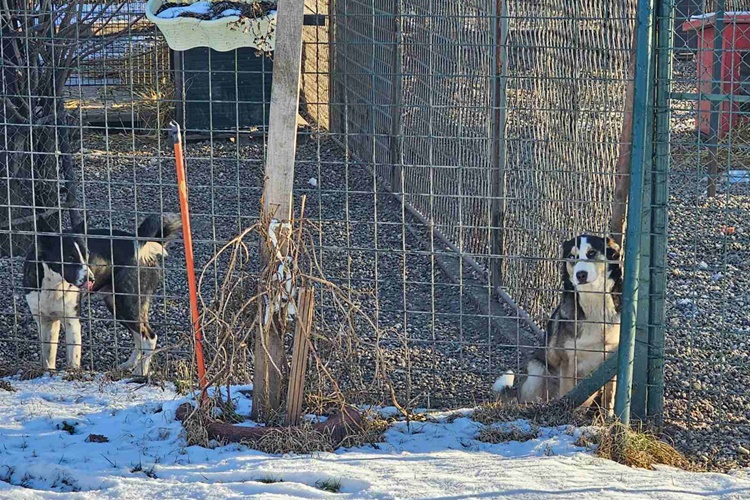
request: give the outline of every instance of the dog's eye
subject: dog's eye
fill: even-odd
[[[596,257],[596,251],[594,250],[589,250],[586,255],[588,259],[592,259]]]

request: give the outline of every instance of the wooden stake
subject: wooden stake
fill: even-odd
[[[314,288],[301,288],[299,292],[298,312],[292,358],[287,397],[287,404],[286,425],[296,425],[300,423],[304,391],[304,386],[309,348],[309,337],[314,315]]]
[[[625,220],[627,209],[627,200],[630,183],[630,167],[633,125],[633,108],[635,69],[636,35],[634,30],[632,44],[631,59],[629,64],[628,79],[626,86],[623,120],[620,139],[618,159],[616,168],[615,189],[613,195],[612,215],[610,225],[610,234],[617,243],[622,246],[623,240]]]
[[[302,49],[302,31],[304,12],[304,0],[279,0],[277,6],[277,20],[267,153],[263,199],[264,220],[276,219],[281,222],[287,222],[291,219],[292,205],[292,194],[297,133],[297,122]],[[261,421],[266,420],[280,410],[282,375],[279,370],[285,364],[284,331],[280,326],[286,323],[276,318],[271,318],[269,328],[260,327],[256,336],[255,346],[254,395],[252,418]],[[262,268],[267,267],[272,261],[267,244],[262,241],[260,254]],[[287,237],[277,235],[280,253],[285,257],[288,253]],[[265,312],[262,306],[259,311],[262,326]]]

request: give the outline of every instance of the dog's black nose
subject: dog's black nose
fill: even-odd
[[[576,277],[579,284],[585,284],[587,281],[588,273],[585,271],[580,271],[576,273]]]

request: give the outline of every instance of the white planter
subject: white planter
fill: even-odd
[[[241,18],[237,16],[230,16],[212,20],[202,20],[188,17],[162,18],[156,16],[156,12],[166,0],[148,0],[146,7],[146,17],[156,25],[163,34],[170,48],[178,51],[182,51],[197,47],[209,47],[215,50],[223,52],[243,47],[251,47],[266,51],[272,51],[275,43],[275,35],[276,15],[275,11],[264,17],[255,19]],[[178,3],[188,5],[193,3],[197,0],[172,0],[172,3]],[[253,0],[234,0],[243,3],[253,3]]]

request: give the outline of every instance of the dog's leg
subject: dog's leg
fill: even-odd
[[[127,361],[119,365],[119,370],[129,371],[133,370],[140,362],[142,357],[141,340],[141,335],[137,332],[130,328],[127,328],[131,331],[133,338],[134,346],[133,351]]]
[[[81,326],[80,321],[78,317],[67,317],[65,323],[65,332],[67,355],[67,370],[75,370],[80,369],[81,361],[81,347],[82,343]]]
[[[41,348],[41,356],[42,368],[50,370],[55,370],[56,366],[56,361],[60,329],[61,325],[60,320],[54,320],[44,317],[38,319]]]
[[[518,395],[518,399],[520,403],[530,403],[543,401],[547,401],[549,397],[546,391],[549,374],[545,365],[534,358],[528,363],[526,376],[519,388]]]
[[[125,362],[120,364],[117,368],[123,371],[131,371],[136,364],[140,361],[141,356],[140,339],[140,335],[134,331],[130,324],[124,322],[124,324],[133,336],[133,350],[130,356]],[[101,290],[104,294],[103,298],[106,305],[112,315],[119,320],[121,315],[119,309],[121,300],[116,303],[114,291],[109,286]]]
[[[142,356],[133,369],[133,375],[146,377],[149,373],[150,365],[153,355],[156,349],[157,337],[153,332],[147,323],[141,324],[140,343]]]
[[[562,398],[576,386],[575,354],[575,351],[567,351],[561,356],[560,373],[559,397]]]
[[[614,407],[616,388],[616,376],[611,380],[605,384],[603,394],[602,403],[604,407],[605,412],[608,417],[614,417]]]

